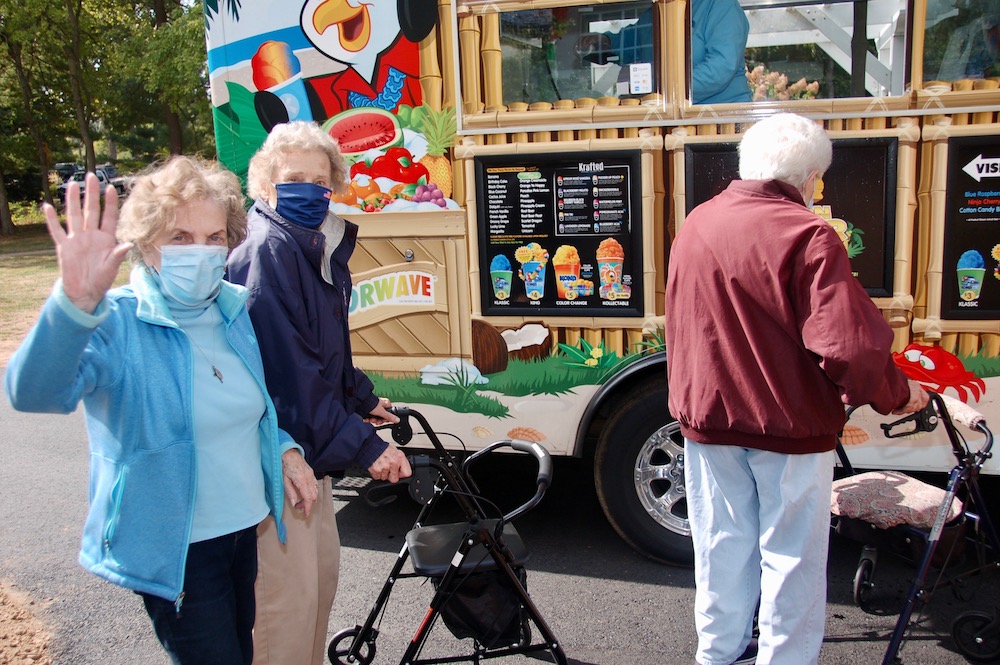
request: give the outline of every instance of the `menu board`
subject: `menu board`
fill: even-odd
[[[941,316],[945,319],[980,320],[1000,320],[1000,136],[978,137],[952,137],[948,142],[944,254],[942,266]]]
[[[475,161],[478,213],[482,308],[484,315],[545,314],[568,316],[640,316],[643,291],[639,151],[605,151],[581,153],[553,153],[478,157]]]
[[[841,239],[848,254],[854,274],[871,297],[887,297],[893,294],[892,272],[895,244],[895,225],[898,141],[893,136],[850,139],[834,139],[832,163],[817,186],[813,211],[833,226]],[[686,205],[687,213],[724,190],[732,180],[739,179],[738,144],[734,142],[705,143],[685,146]]]

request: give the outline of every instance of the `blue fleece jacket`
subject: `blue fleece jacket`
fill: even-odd
[[[121,586],[176,601],[181,597],[194,508],[196,474],[192,395],[192,348],[185,334],[170,317],[166,301],[141,266],[133,270],[130,285],[109,292],[95,313],[97,319],[59,303],[60,283],[44,305],[38,322],[9,361],[5,384],[8,397],[15,410],[69,414],[83,400],[90,445],[89,513],[84,526],[79,562],[91,572]],[[284,540],[281,452],[294,444],[289,436],[278,429],[274,407],[267,395],[258,343],[245,306],[247,290],[224,282],[217,301],[225,322],[227,341],[250,370],[265,398],[266,414],[259,424],[267,506],[278,523],[279,537]]]

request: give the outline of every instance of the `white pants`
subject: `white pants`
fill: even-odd
[[[697,661],[703,665],[728,665],[741,655],[751,639],[753,615],[759,599],[759,636],[757,665],[807,665],[817,662],[824,632],[833,452],[797,455],[768,452],[731,445],[706,445],[685,439],[685,471],[688,513],[694,545],[696,586],[695,619],[698,636]]]
[[[286,494],[284,517],[287,533],[286,544],[281,544],[277,537],[274,519],[269,516],[258,526],[258,574],[255,587],[256,599],[256,618],[253,635],[254,647],[253,665],[323,665],[326,661],[326,639],[329,619],[339,579],[340,542],[336,522],[336,510],[332,495],[332,478],[326,477],[320,481],[319,500],[314,504],[308,519],[291,505]]]

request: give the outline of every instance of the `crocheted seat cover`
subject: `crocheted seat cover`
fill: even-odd
[[[847,477],[834,482],[831,500],[831,512],[835,515],[858,519],[883,529],[904,524],[927,530],[931,529],[946,493],[943,489],[933,486],[901,473],[892,471],[874,471]],[[957,497],[952,503],[948,516],[948,521],[955,519],[961,514],[962,504]]]

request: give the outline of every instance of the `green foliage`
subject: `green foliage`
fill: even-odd
[[[958,356],[967,371],[972,372],[976,377],[985,378],[1000,376],[1000,357],[991,357],[986,355],[983,349],[978,354],[969,356]]]
[[[143,166],[168,154],[169,138],[165,120],[168,107],[178,115],[185,151],[214,156],[215,147],[208,87],[205,45],[205,8],[200,0],[78,0],[68,3],[39,0],[0,0],[0,165],[9,175],[39,170],[40,152],[44,150],[49,166],[61,161],[83,161],[89,149],[84,143],[78,117],[82,117],[98,160]],[[212,0],[212,6],[237,13],[239,0]],[[70,70],[77,71],[78,89],[72,88]]]
[[[41,210],[37,204],[30,202],[11,202],[10,207],[14,225],[34,225],[38,224],[44,226],[44,216]],[[50,241],[49,246],[52,246]]]
[[[507,416],[509,412],[506,406],[494,397],[480,395],[468,386],[457,385],[433,386],[421,384],[419,376],[412,376],[400,378],[390,378],[376,372],[368,372],[368,376],[374,384],[376,394],[390,398],[393,402],[430,404],[443,407],[459,413],[477,413],[494,418],[502,418]]]
[[[640,341],[634,344],[634,350],[632,354],[628,354],[625,358],[630,358],[636,354],[639,356],[647,355],[665,350],[666,346],[664,328],[662,324],[658,324],[656,328],[652,330],[644,330],[644,338]]]
[[[508,415],[508,408],[495,398],[481,393],[490,392],[515,397],[565,394],[582,385],[600,385],[626,366],[644,356],[664,350],[663,329],[660,327],[647,333],[646,338],[634,345],[634,351],[621,358],[616,354],[606,352],[603,344],[595,347],[584,340],[576,347],[560,344],[563,355],[552,355],[539,360],[525,361],[511,357],[506,370],[488,375],[488,384],[476,384],[466,372],[454,372],[446,378],[448,385],[423,385],[418,376],[388,377],[378,373],[369,373],[377,394],[386,396],[394,401],[437,405],[462,413],[479,413],[491,417],[499,418]]]
[[[862,236],[865,232],[848,222],[847,230],[849,237],[847,248],[848,258],[854,258],[864,252],[865,248]]]
[[[205,10],[205,18],[206,28],[215,15],[219,14],[220,10],[220,0],[204,0]],[[234,20],[238,20],[241,2],[240,0],[221,0],[222,10],[230,14]]]
[[[603,371],[616,365],[620,359],[617,354],[607,352],[603,342],[596,348],[584,339],[580,339],[578,347],[573,347],[559,342],[558,347],[570,361],[565,364],[575,367],[589,368],[594,370]]]
[[[540,360],[528,361],[510,359],[506,370],[489,376],[489,389],[511,396],[523,396],[539,394],[555,395],[564,394],[570,391],[577,385],[593,383],[593,376],[589,371],[567,366],[563,359],[553,356],[549,356]]]

